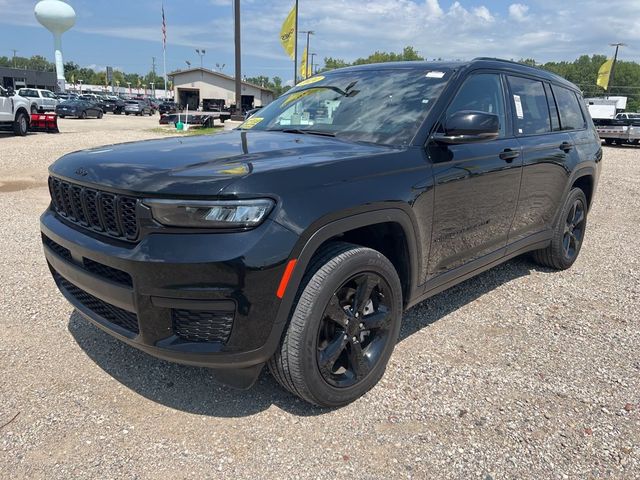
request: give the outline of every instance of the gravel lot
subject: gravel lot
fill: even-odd
[[[0,289],[0,320],[3,331],[0,342],[0,478],[150,478],[424,478],[535,479],[640,478],[640,254],[640,148],[605,148],[604,169],[581,256],[572,270],[558,273],[539,268],[526,259],[516,259],[437,296],[406,313],[401,338],[382,382],[362,399],[342,409],[330,411],[310,407],[281,390],[266,372],[253,389],[242,393],[215,384],[207,370],[165,363],[122,344],[80,319],[53,286],[41,250],[37,216],[47,207],[46,167],[64,152],[111,142],[150,138],[159,135],[144,131],[157,125],[157,119],[108,117],[103,120],[62,120],[63,135],[32,135],[24,139],[0,134]]]

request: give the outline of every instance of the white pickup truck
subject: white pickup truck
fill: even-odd
[[[16,94],[12,90],[8,90],[0,86],[0,129],[13,131],[15,135],[25,136],[29,130],[30,120],[30,101]]]
[[[54,112],[59,101],[56,95],[49,90],[32,88],[22,88],[18,90],[18,95],[31,101],[30,113],[34,114],[37,113]]]

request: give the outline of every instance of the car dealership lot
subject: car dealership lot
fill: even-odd
[[[572,269],[559,273],[540,268],[526,259],[516,259],[424,302],[405,314],[401,339],[380,384],[362,399],[334,412],[313,408],[282,391],[266,372],[250,391],[240,392],[216,385],[207,370],[166,363],[128,347],[80,319],[54,286],[42,254],[37,219],[48,203],[46,166],[63,153],[81,148],[162,136],[149,130],[157,126],[158,117],[106,116],[101,120],[60,120],[61,135],[36,134],[21,138],[0,134],[0,321],[4,330],[0,342],[0,461],[0,478],[186,478],[287,478],[332,478],[349,475],[355,478],[633,478],[640,469],[640,256],[637,251],[640,232],[640,148],[605,148],[603,171],[581,256]]]

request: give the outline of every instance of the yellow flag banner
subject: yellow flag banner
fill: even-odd
[[[295,41],[296,37],[295,26],[295,21],[297,13],[295,3],[290,12],[284,22],[281,29],[280,34],[280,40],[283,48],[290,58],[294,60],[295,52]]]
[[[597,85],[601,87],[606,90],[607,90],[609,86],[610,76],[613,64],[613,60],[610,59],[603,63],[598,72]]]
[[[308,78],[310,71],[309,73],[308,56],[308,52],[306,48],[305,48],[302,55],[300,70],[301,78],[302,76],[303,80]]]

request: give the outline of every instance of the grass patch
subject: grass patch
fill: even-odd
[[[224,127],[202,128],[189,129],[188,131],[180,131],[173,128],[157,127],[152,129],[148,130],[149,132],[163,134],[173,136],[191,136],[208,135],[218,133],[224,130]]]

